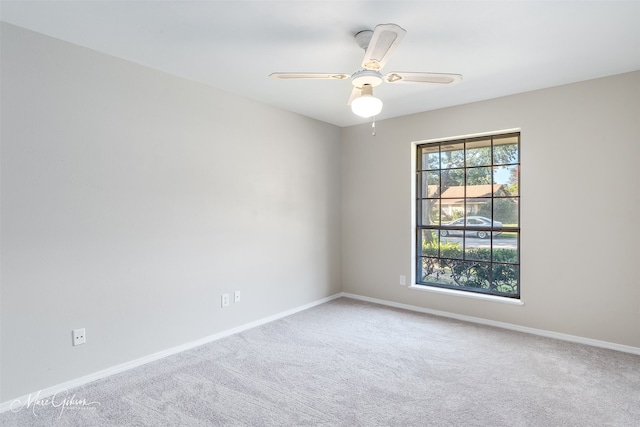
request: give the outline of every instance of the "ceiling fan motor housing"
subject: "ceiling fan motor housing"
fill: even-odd
[[[357,72],[352,75],[352,83],[354,87],[361,88],[366,84],[367,84],[373,87],[377,86],[382,83],[383,77],[381,73],[377,71],[371,70],[362,70]]]

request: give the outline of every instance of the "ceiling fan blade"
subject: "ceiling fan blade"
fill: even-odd
[[[350,106],[353,100],[361,95],[362,91],[362,89],[357,87],[354,87],[350,95],[347,105]]]
[[[369,44],[366,50],[362,65],[365,69],[374,70],[379,70],[384,67],[393,52],[406,33],[406,30],[395,24],[382,24],[376,26],[371,37]]]
[[[286,72],[284,73],[274,73],[270,74],[270,77],[283,80],[292,79],[330,79],[343,80],[352,76],[348,74],[330,73],[300,73]]]
[[[462,75],[456,74],[439,73],[417,72],[391,72],[385,76],[385,81],[389,83],[426,83],[433,84],[452,85],[462,81]]]

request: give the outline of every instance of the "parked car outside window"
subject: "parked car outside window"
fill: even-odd
[[[494,229],[502,227],[502,223],[498,221],[493,221],[488,218],[480,216],[469,216],[467,217],[458,219],[448,223],[443,223],[442,226],[451,227],[456,227],[460,228],[459,230],[453,229],[441,229],[440,235],[444,237],[449,236],[462,236],[463,234],[467,236],[476,236],[482,239],[489,237],[489,230],[473,230],[472,227],[492,228]],[[501,234],[501,231],[492,231],[491,233],[494,237]]]

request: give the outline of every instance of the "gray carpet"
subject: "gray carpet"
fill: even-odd
[[[60,415],[60,408],[45,406],[0,414],[0,424],[8,426],[213,426],[602,426],[640,426],[640,356],[564,342],[341,298],[305,311],[215,342],[73,390],[69,394],[97,405],[71,405]]]

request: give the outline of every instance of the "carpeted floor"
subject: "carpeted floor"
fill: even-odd
[[[341,298],[299,313],[212,343],[70,391],[67,400],[75,395],[76,403],[58,407],[43,405],[0,414],[0,425],[11,426],[290,426],[640,426],[640,356],[570,343]]]

